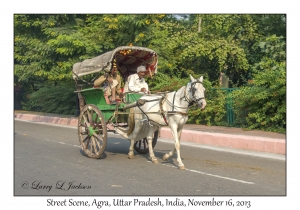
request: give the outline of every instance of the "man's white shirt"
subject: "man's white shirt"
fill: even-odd
[[[128,91],[140,92],[141,90],[141,88],[145,88],[147,93],[148,91],[148,85],[145,81],[144,78],[140,79],[137,73],[135,74],[133,74],[129,76],[127,80],[128,82]]]

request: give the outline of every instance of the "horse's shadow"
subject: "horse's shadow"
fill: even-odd
[[[99,160],[109,158],[109,156],[116,155],[121,155],[127,157],[129,151],[128,148],[124,147],[125,148],[115,148],[112,146],[108,146],[103,153],[100,158],[98,158]],[[174,161],[174,157],[176,161],[176,154],[166,160],[163,160],[163,156],[170,151],[168,150],[157,150],[156,152],[154,148],[154,153],[159,162],[159,164],[168,164],[178,167]],[[150,157],[149,153],[145,154],[138,153],[138,152],[134,150],[134,157],[136,158],[141,157],[145,159],[150,162],[152,162]],[[81,150],[83,149],[79,149],[82,156],[83,156],[87,157],[85,153]],[[181,159],[184,160],[184,158]]]

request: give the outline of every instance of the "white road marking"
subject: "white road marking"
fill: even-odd
[[[241,180],[231,178],[217,175],[213,174],[211,174],[195,170],[187,169],[185,170],[188,171],[201,174],[214,177],[228,180],[242,183],[247,184],[254,184],[253,182],[249,182]],[[168,165],[166,164],[161,164],[164,166],[176,168],[178,167]],[[148,162],[150,162],[149,160]]]
[[[223,179],[225,179],[237,182],[248,184],[254,184],[253,182],[249,182],[241,180],[231,178],[227,177],[225,177],[217,175],[207,173],[195,170],[185,169],[192,172],[199,173],[205,175],[211,176]]]
[[[69,146],[77,147],[81,148],[81,146],[79,145],[75,145],[69,144],[62,142],[55,141],[47,139],[45,139],[46,141],[54,143],[57,143]]]
[[[111,185],[111,187],[124,187],[121,185]]]

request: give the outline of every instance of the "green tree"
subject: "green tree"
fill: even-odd
[[[75,15],[15,15],[14,20],[15,36],[14,40],[15,76],[18,83],[27,84],[32,87],[42,85],[37,82],[42,83],[47,80],[55,81],[66,80],[70,80],[71,70],[72,66],[84,50],[84,44],[80,41],[80,37],[76,29],[78,27],[84,23],[82,20],[82,15],[77,16]]]
[[[53,97],[58,96],[54,91],[59,89],[71,94],[74,83],[72,79],[72,67],[74,63],[100,55],[119,46],[131,44],[150,48],[156,51],[159,57],[158,68],[159,74],[152,80],[148,80],[151,89],[155,91],[172,90],[177,89],[186,84],[189,74],[197,77],[203,75],[206,82],[208,106],[203,112],[191,111],[190,122],[214,125],[224,125],[225,104],[225,94],[218,89],[220,73],[225,73],[230,79],[230,86],[235,87],[250,88],[245,92],[252,90],[263,92],[258,88],[281,94],[285,83],[277,82],[278,87],[269,86],[267,81],[271,82],[270,78],[277,78],[281,75],[285,77],[285,55],[286,17],[282,14],[190,14],[178,15],[166,14],[65,14],[40,14],[36,15],[28,14],[15,14],[14,19],[14,78],[15,84],[28,91],[29,101],[26,105],[32,109],[42,109],[41,102],[36,100],[39,93],[44,94],[48,91]],[[248,113],[255,113],[260,112],[259,116],[273,116],[271,124],[265,123],[270,127],[278,124],[274,113],[279,106],[263,111],[261,106],[256,106],[255,111],[248,108]],[[254,115],[247,115],[248,125],[257,120]],[[241,97],[239,101],[246,100],[237,91],[235,97]],[[236,108],[247,109],[242,105],[234,104]],[[71,96],[69,104],[75,104]],[[282,110],[278,111],[283,116],[285,106]],[[64,104],[67,108],[64,101],[56,105]],[[252,85],[247,83],[253,79]],[[256,128],[260,128],[257,123]]]
[[[241,88],[233,93],[235,114],[236,113],[237,122],[250,129],[258,129],[270,131],[285,132],[286,126],[286,63],[285,42],[283,37],[271,36],[265,39],[264,41],[259,43],[256,47],[260,49],[263,56],[260,62],[253,65],[253,72],[255,72],[253,76],[253,82],[247,86]]]
[[[25,92],[25,100],[22,107],[30,109],[41,105],[48,108],[46,97],[42,97],[37,104],[33,103],[38,101],[33,99],[35,95],[43,95],[45,90],[60,89],[60,92],[68,95],[72,93],[74,99],[69,102],[75,104],[75,96],[73,92],[68,92],[72,89],[64,87],[70,86],[71,76],[71,70],[73,65],[84,52],[84,45],[81,41],[80,33],[77,29],[85,25],[84,21],[85,15],[27,15],[14,15],[14,59],[15,63],[14,68],[14,79],[15,85],[20,86]],[[58,106],[56,110],[60,110],[59,106],[63,107],[66,103],[58,103],[63,101],[63,97],[56,98]],[[55,94],[49,90],[48,96],[53,93],[53,99]],[[70,113],[74,113],[74,110],[69,110]],[[38,91],[36,94],[30,95],[36,91]],[[45,104],[40,104],[42,100]]]

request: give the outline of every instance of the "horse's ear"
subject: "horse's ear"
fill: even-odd
[[[202,75],[199,79],[200,82],[203,82],[203,77]]]
[[[195,81],[195,80],[192,76],[191,74],[190,76],[191,82]]]

